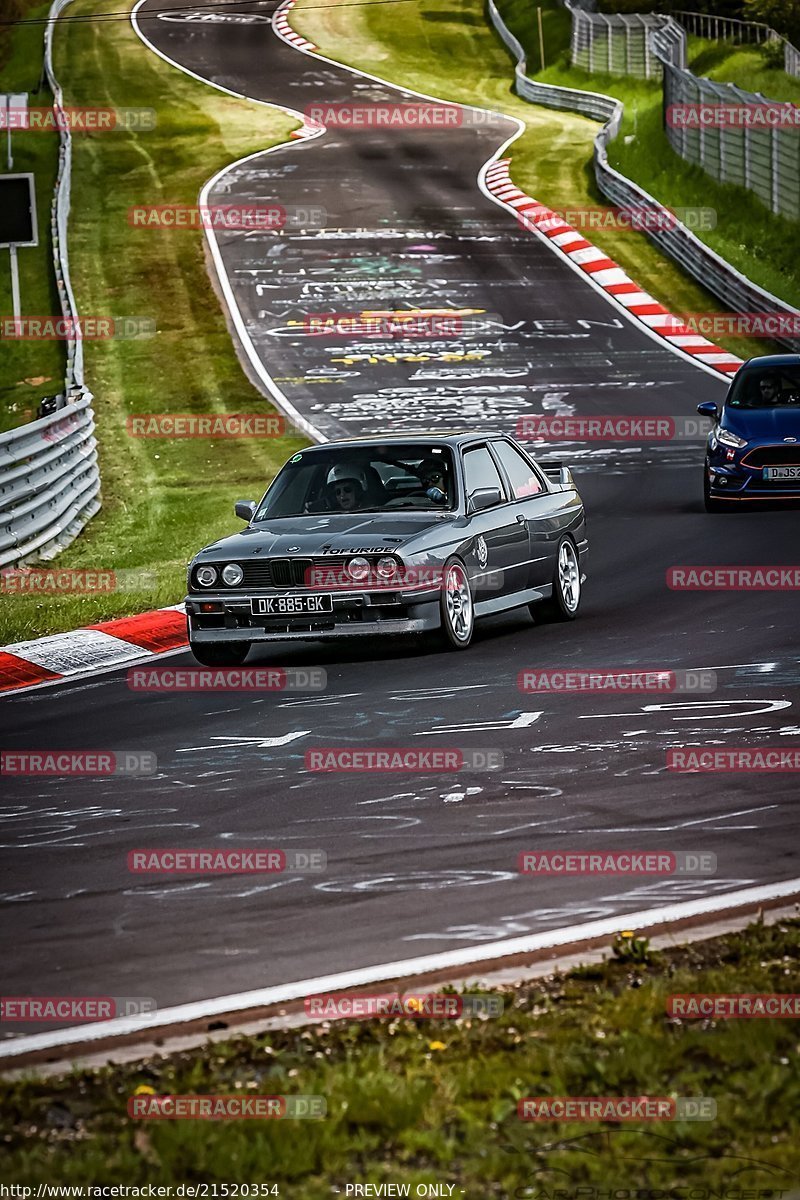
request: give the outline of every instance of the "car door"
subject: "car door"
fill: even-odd
[[[561,530],[559,515],[563,509],[563,496],[548,492],[545,482],[534,464],[512,443],[505,439],[495,439],[489,444],[500,464],[513,500],[517,519],[521,516],[528,536],[528,566],[524,587],[536,587],[552,582],[555,549]]]
[[[467,564],[476,602],[488,601],[523,589],[526,585],[529,535],[523,518],[518,520],[517,506],[512,502],[507,486],[487,445],[465,447],[463,458],[468,527],[471,543],[467,553]],[[485,492],[493,488],[499,495],[499,501],[475,512],[474,505],[481,500],[477,493]]]

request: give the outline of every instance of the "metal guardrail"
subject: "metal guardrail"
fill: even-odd
[[[67,228],[69,216],[72,156],[72,139],[67,121],[62,121],[59,133],[59,162],[51,214],[51,224],[54,264],[57,287],[64,317],[77,322],[78,313],[70,278],[67,239]],[[44,64],[49,86],[53,94],[55,111],[63,111],[63,92],[53,69],[52,42],[56,19],[72,0],[54,0],[49,11],[44,37]],[[83,387],[83,346],[80,338],[67,339],[67,361],[66,384],[68,391],[75,386]]]
[[[32,558],[50,558],[72,541],[99,507],[99,478],[91,396],[87,393],[73,403],[50,415],[0,435],[0,568]]]
[[[649,210],[663,215],[663,220],[651,222],[660,227],[646,229],[647,236],[733,312],[780,314],[800,320],[800,312],[752,282],[707,246],[656,199],[608,163],[607,146],[618,134],[624,110],[622,102],[604,94],[539,83],[527,77],[525,52],[521,44],[505,25],[493,0],[487,0],[489,17],[498,34],[517,60],[515,70],[515,91],[525,99],[548,107],[575,112],[604,123],[594,140],[593,163],[598,187],[605,197],[620,207]],[[800,337],[774,335],[774,340],[794,351],[800,352]]]
[[[91,395],[84,386],[82,339],[78,335],[67,341],[66,405],[51,414],[0,435],[0,568],[37,558],[51,558],[72,541],[100,507],[100,484]],[[57,177],[51,211],[51,228],[55,276],[63,316],[77,324],[78,313],[70,278],[67,243],[72,157],[71,134],[62,121]],[[53,70],[52,43],[54,21],[71,0],[53,0],[45,30],[45,70],[57,110],[63,107],[63,93]]]

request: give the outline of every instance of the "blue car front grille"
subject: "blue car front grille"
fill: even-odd
[[[753,468],[775,465],[800,465],[800,444],[774,444],[755,447],[744,455],[741,461],[742,465]]]

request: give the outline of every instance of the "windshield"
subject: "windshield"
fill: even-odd
[[[448,447],[427,445],[423,443],[401,444],[382,444],[353,447],[333,447],[329,450],[314,450],[297,454],[285,465],[266,494],[255,516],[256,521],[309,514],[409,510],[432,511],[450,511],[456,506],[456,490],[452,454]]]
[[[726,408],[735,409],[763,409],[781,407],[796,407],[800,411],[800,366],[786,366],[775,368],[753,368],[739,373],[733,383],[730,396],[726,402]]]

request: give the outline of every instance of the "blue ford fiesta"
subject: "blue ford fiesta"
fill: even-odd
[[[715,402],[703,402],[696,411],[714,421],[708,439],[704,473],[704,499],[707,512],[732,511],[737,503],[800,500],[800,353],[752,358],[744,363],[735,376],[720,412]]]

